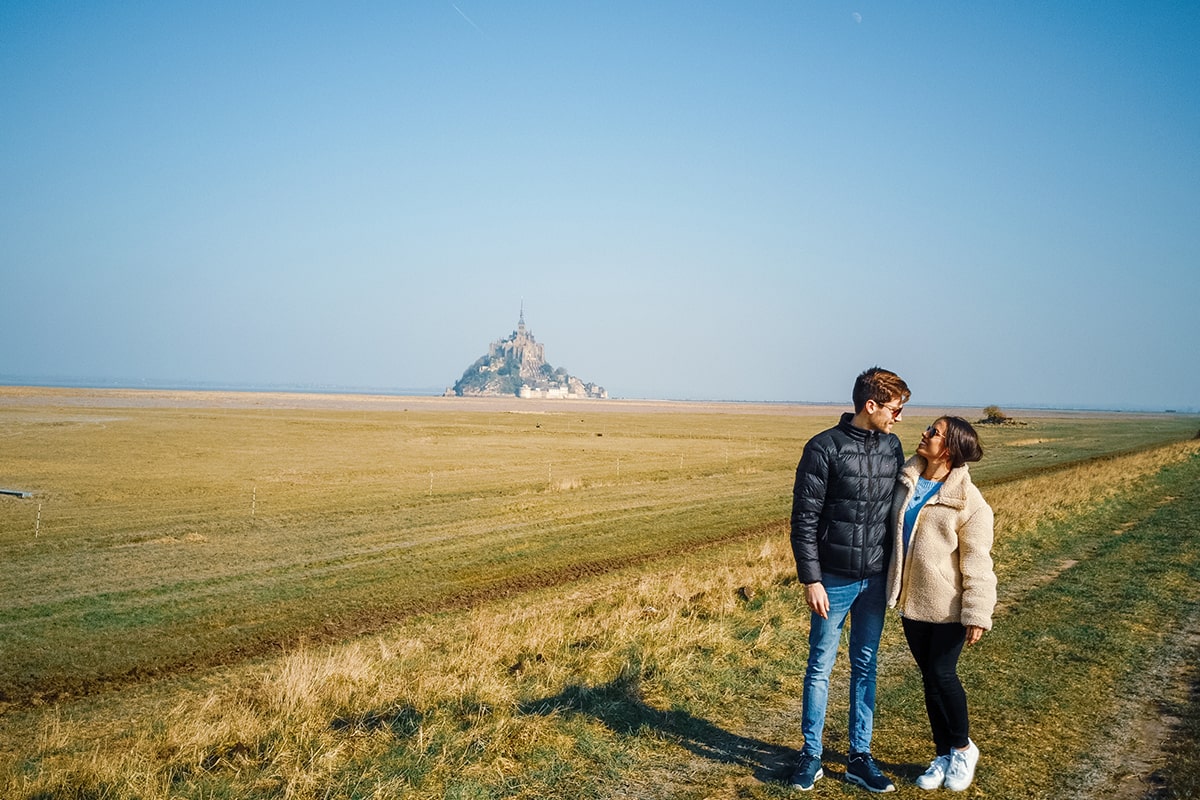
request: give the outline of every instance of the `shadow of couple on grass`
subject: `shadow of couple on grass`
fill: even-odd
[[[644,730],[652,731],[674,742],[695,755],[718,763],[738,765],[749,769],[759,782],[788,782],[800,756],[799,750],[731,732],[685,711],[658,709],[648,705],[641,699],[637,678],[621,676],[601,686],[572,685],[553,696],[523,703],[520,713],[548,715],[558,713],[585,714],[594,718],[619,735],[630,736]],[[825,766],[836,765],[834,771],[826,770],[827,776],[843,780],[847,754],[827,749],[822,757]],[[912,770],[912,765],[895,765],[877,761],[881,768],[894,774],[897,770],[905,774]]]

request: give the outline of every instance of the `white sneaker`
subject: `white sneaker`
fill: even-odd
[[[980,754],[979,750],[973,741],[969,740],[967,748],[961,750],[952,748],[950,759],[950,764],[946,772],[944,787],[954,791],[962,791],[968,788],[972,782],[975,770]]]
[[[951,761],[951,755],[940,755],[931,761],[928,769],[914,781],[919,788],[926,790],[932,790],[940,788],[945,780]]]

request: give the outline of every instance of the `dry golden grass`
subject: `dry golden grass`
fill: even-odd
[[[1190,445],[1153,449],[1116,460],[1103,459],[1081,464],[1056,476],[1052,493],[1040,488],[1044,482],[1040,476],[1006,482],[987,488],[989,501],[997,508],[997,530],[1006,535],[1017,535],[1028,531],[1050,520],[1060,520],[1078,512],[1078,508],[1095,504],[1123,492],[1146,477],[1157,473],[1167,466],[1188,459],[1192,452]]]
[[[569,686],[602,685],[629,670],[629,655],[636,651],[639,665],[633,678],[698,658],[722,658],[724,618],[740,603],[738,589],[749,587],[758,594],[791,575],[790,552],[783,537],[714,549],[709,557],[732,559],[697,572],[686,566],[667,567],[665,572],[628,571],[584,581],[567,593],[541,591],[517,601],[492,604],[467,613],[419,619],[392,631],[341,646],[301,648],[275,660],[214,676],[205,688],[178,684],[166,695],[128,690],[123,696],[94,700],[79,718],[67,719],[61,711],[21,715],[37,722],[36,752],[21,755],[37,763],[45,786],[120,786],[127,796],[164,797],[164,775],[212,773],[289,797],[306,797],[351,764],[378,757],[407,735],[425,766],[421,783],[440,785],[466,771],[494,772],[534,746],[571,750],[573,736],[561,729],[562,693]],[[379,774],[384,791],[411,790],[402,775]],[[669,682],[642,699],[650,705],[668,704]],[[474,739],[488,750],[483,766],[468,758]],[[522,704],[534,706],[545,699],[547,713],[517,713]],[[765,628],[754,637],[751,649],[772,636]],[[129,726],[131,710],[151,724]],[[463,740],[463,721],[476,729]],[[452,742],[462,755],[438,744]]]

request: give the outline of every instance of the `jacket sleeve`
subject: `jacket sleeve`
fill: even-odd
[[[964,626],[975,625],[990,631],[992,625],[992,617],[997,597],[997,582],[990,553],[993,542],[994,513],[985,502],[966,522],[959,530],[959,555],[962,580],[962,601],[961,622]]]
[[[810,442],[806,446],[796,472],[791,519],[791,543],[800,582],[807,584],[821,581],[822,577],[817,536],[820,517],[825,504],[826,492],[829,480],[829,458],[824,449]]]

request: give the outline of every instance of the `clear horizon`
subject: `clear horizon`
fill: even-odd
[[[441,397],[448,387],[348,386],[321,384],[237,384],[201,381],[173,381],[67,378],[26,379],[19,376],[0,376],[0,386],[15,388],[51,388],[55,389],[208,392],[335,395],[373,395],[389,397]],[[1101,406],[992,404],[957,404],[932,401],[910,402],[906,405],[913,408],[977,408],[981,410],[988,405],[997,405],[1006,411],[1063,411],[1198,415],[1200,408],[1125,407],[1119,408]],[[851,407],[851,399],[814,399],[750,400],[730,398],[612,396],[611,401],[658,402],[833,406]],[[570,405],[581,401],[568,399],[556,400],[541,399],[527,402]],[[586,402],[607,402],[594,399]]]
[[[927,6],[911,2],[754,4],[616,3],[584,7],[543,2],[447,3],[133,5],[4,4],[0,19],[0,380],[256,386],[445,387],[515,325],[521,307],[549,362],[620,397],[753,402],[841,402],[860,370],[878,363],[903,375],[921,405],[1193,411],[1200,409],[1199,316],[1200,279],[1200,6],[1081,2]]]

